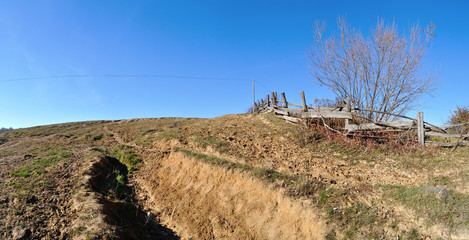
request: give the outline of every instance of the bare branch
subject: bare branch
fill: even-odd
[[[354,104],[359,108],[365,108],[385,112],[397,113],[401,114],[413,108],[421,97],[435,90],[436,77],[432,74],[427,76],[421,72],[422,60],[430,48],[434,35],[435,25],[431,24],[423,29],[417,24],[410,27],[408,35],[400,35],[396,23],[385,24],[384,19],[379,19],[376,25],[366,38],[347,23],[345,17],[339,17],[337,21],[338,33],[328,38],[324,38],[325,24],[316,23],[314,29],[314,43],[309,55],[310,64],[309,69],[314,78],[322,85],[327,87],[340,99],[351,98]],[[390,115],[373,112],[367,112],[365,117],[380,121],[389,119]]]

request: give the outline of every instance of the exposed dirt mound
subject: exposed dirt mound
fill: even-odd
[[[224,116],[212,119],[194,119],[172,118],[85,122],[61,124],[8,131],[0,134],[0,239],[176,239],[181,238],[204,239],[449,239],[468,239],[469,219],[469,151],[466,147],[453,150],[430,148],[393,152],[384,147],[373,148],[306,136],[311,134],[270,114],[260,115],[245,114]]]
[[[288,199],[283,193],[265,186],[262,182],[240,172],[206,164],[186,156],[182,153],[175,152],[158,159],[146,162],[141,174],[141,184],[148,193],[155,204],[154,209],[161,213],[161,217],[169,225],[174,227],[184,238],[192,236],[196,239],[319,239],[324,235],[325,226],[321,221],[316,208],[308,201],[301,202]]]

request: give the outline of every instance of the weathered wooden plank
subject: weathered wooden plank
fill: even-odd
[[[465,125],[469,125],[469,122],[465,122],[467,123],[455,124],[456,125],[443,126],[439,128],[446,129],[452,128],[456,127],[459,127]]]
[[[352,115],[351,113],[343,112],[332,112],[328,111],[314,112],[310,111],[308,112],[304,112],[302,113],[302,117],[307,118],[331,118],[348,119],[352,119]]]
[[[373,110],[367,109],[354,108],[356,109],[354,110],[362,111],[366,111],[378,113],[386,114],[399,117],[400,118],[402,118],[417,121],[417,119],[412,118],[402,115],[391,113],[380,111]],[[425,122],[423,123],[429,126],[439,130],[446,133],[446,131],[440,127],[434,125],[427,122]]]
[[[288,115],[288,112],[283,110],[275,109],[274,107],[274,112],[277,114],[284,115]]]
[[[275,107],[279,109],[283,110],[287,112],[300,112],[303,110],[299,108],[283,108],[283,106],[281,105],[275,105],[272,107]]]
[[[258,110],[258,113],[265,113],[273,111],[273,108],[269,106],[267,106]]]
[[[282,108],[281,110],[288,112],[302,112],[302,109],[300,108]]]
[[[425,132],[425,135],[432,136],[442,137],[449,138],[460,138],[469,137],[469,134],[465,135],[457,134],[447,134],[436,132]]]
[[[320,112],[325,111],[336,112],[340,112],[340,109],[342,108],[336,107],[309,107],[308,110],[310,112],[318,112],[318,111]]]
[[[410,129],[400,128],[391,128],[391,129],[375,130],[373,131],[376,133],[391,133],[404,132],[409,130]]]
[[[375,124],[379,125],[393,127],[399,128],[400,127],[404,128],[407,127],[415,127],[415,123],[412,121],[394,121],[390,122],[379,122]]]
[[[266,108],[265,108],[259,111],[259,113],[266,113],[274,111],[269,107],[268,107]]]
[[[294,106],[297,107],[301,107],[299,108],[303,107],[300,105],[289,102],[288,101],[288,105]]]
[[[294,123],[302,121],[301,120],[301,119],[293,117],[287,116],[282,116],[282,118],[284,118],[286,120],[290,122],[294,122]]]
[[[349,124],[347,128],[350,131],[362,130],[366,130],[383,129],[387,127],[402,128],[412,128],[413,126],[413,121],[395,121],[393,122],[381,122],[375,123],[355,124]]]

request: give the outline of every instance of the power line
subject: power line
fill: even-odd
[[[268,93],[272,92],[274,91],[272,91],[258,80],[255,80],[259,85],[268,91]]]
[[[90,78],[94,77],[113,78],[170,78],[185,79],[206,80],[210,80],[233,81],[242,81],[244,82],[251,81],[251,79],[243,78],[234,78],[212,77],[200,77],[194,76],[172,75],[167,75],[145,74],[125,74],[121,75],[115,74],[79,74],[75,75],[61,75],[41,76],[37,77],[17,78],[8,79],[0,80],[0,83],[11,82],[25,81],[29,81],[46,79],[81,78]],[[255,80],[257,84],[262,87],[270,93],[272,91],[258,80]]]
[[[39,77],[17,78],[0,80],[0,83],[7,82],[28,81],[46,79],[70,78],[86,78],[95,77],[118,78],[171,78],[186,79],[209,80],[237,81],[251,81],[250,79],[238,78],[229,78],[207,77],[184,76],[178,75],[155,75],[151,74],[147,75],[124,75],[102,74],[90,74],[86,75],[61,75],[43,76]]]

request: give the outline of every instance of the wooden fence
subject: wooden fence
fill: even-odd
[[[272,112],[289,122],[296,123],[308,118],[317,119],[322,119],[325,125],[324,119],[344,119],[344,128],[338,130],[350,135],[360,132],[398,132],[407,131],[416,132],[418,142],[422,145],[444,146],[448,147],[469,145],[469,134],[464,135],[458,134],[451,134],[446,131],[449,129],[462,126],[462,124],[450,126],[439,127],[424,121],[422,112],[417,112],[417,118],[413,118],[401,115],[367,109],[361,109],[353,107],[349,98],[344,105],[333,107],[312,107],[307,104],[304,92],[300,91],[302,103],[298,104],[288,102],[284,92],[279,98],[275,91],[263,99],[257,101],[253,107],[255,113]],[[399,121],[377,122],[363,116],[362,112],[371,112],[381,114],[385,114],[407,120],[405,121]],[[431,136],[435,139],[451,139],[453,142],[431,141],[426,140],[426,136]],[[359,118],[360,122],[367,121],[367,123],[350,123]]]

